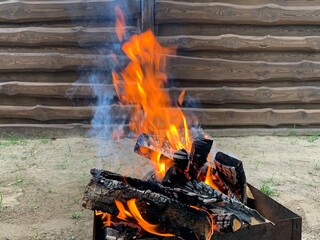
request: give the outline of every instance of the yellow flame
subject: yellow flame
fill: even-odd
[[[136,199],[132,199],[127,202],[127,204],[129,209],[132,214],[140,226],[145,230],[150,233],[160,236],[166,236],[164,237],[174,236],[174,234],[166,233],[161,233],[157,231],[157,225],[151,224],[144,220],[139,211],[136,205]]]

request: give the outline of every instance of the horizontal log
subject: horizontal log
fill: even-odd
[[[51,45],[57,46],[66,45],[73,45],[78,46],[100,44],[106,44],[112,42],[119,42],[116,33],[115,28],[111,27],[95,27],[89,28],[80,26],[76,26],[72,28],[54,27],[35,27],[13,28],[0,28],[0,46],[28,46]],[[138,30],[134,27],[126,27],[125,30],[126,34],[130,36]]]
[[[79,99],[73,100],[70,98],[63,98],[43,97],[21,96],[9,96],[1,94],[0,95],[0,105],[11,106],[33,106],[37,105],[56,106],[86,106],[90,105],[90,101],[88,100]]]
[[[57,106],[47,106],[37,105],[32,107],[26,106],[0,106],[0,118],[5,118],[9,119],[11,118],[30,119],[42,121],[57,120],[87,120],[92,118],[96,107],[88,106],[75,107]],[[108,108],[109,113],[115,121],[118,119],[124,120],[126,114],[129,114],[131,108],[125,106],[120,108],[118,105],[109,105]],[[107,110],[107,108],[104,109]]]
[[[298,87],[220,87],[212,88],[214,87],[182,88],[176,88],[164,89],[169,92],[174,101],[178,100],[181,93],[184,89],[186,91],[186,95],[202,104],[244,103],[260,104],[271,103],[320,103],[320,86],[300,86]],[[4,94],[10,96],[20,95],[25,96],[29,96],[59,98],[89,98],[94,96],[93,89],[99,89],[98,91],[102,94],[109,93],[110,98],[116,95],[113,85],[103,84],[99,85],[78,83],[71,84],[67,83],[36,83],[10,82],[8,83],[0,83],[0,94]]]
[[[205,58],[213,58],[230,60],[245,61],[255,61],[278,62],[299,62],[304,60],[307,61],[318,61],[320,58],[319,52],[299,51],[300,52],[294,51],[270,51],[266,50],[256,51],[220,51],[198,50],[194,51],[184,50],[179,49],[177,55],[182,56],[188,57]]]
[[[158,29],[158,36],[170,36],[183,35],[216,36],[228,34],[242,35],[247,36],[260,36],[260,37],[268,35],[279,36],[297,36],[301,37],[308,36],[316,36],[320,35],[320,28],[316,25],[298,26],[300,25],[273,25],[269,26],[253,25],[239,25],[235,24],[229,25],[222,24],[198,23],[180,22],[182,23],[165,23],[159,24]]]
[[[45,83],[23,82],[8,82],[6,83],[0,83],[0,94],[5,94],[11,96],[17,95],[28,96],[46,97],[67,98],[75,98],[79,97],[84,98],[93,97],[94,95],[93,89],[97,89],[102,94],[110,93],[110,99],[115,93],[113,85],[102,84],[98,85],[99,84],[79,83]]]
[[[122,7],[127,17],[131,18],[135,18],[139,15],[140,9],[138,0],[127,1],[121,0],[122,1],[112,0],[89,0],[85,1],[81,0],[70,0],[60,1],[56,0],[50,1],[25,1],[12,0],[8,1],[2,1],[0,4],[1,13],[0,22],[34,22],[38,21],[41,22],[52,21],[73,20],[82,19],[80,20],[91,19],[115,19],[115,8],[118,4]]]
[[[4,72],[21,71],[25,72],[36,71],[54,71],[77,70],[99,70],[110,71],[116,66],[116,62],[113,55],[76,54],[48,53],[14,53],[8,52],[6,53],[0,52],[0,72]],[[126,57],[118,56],[118,60],[125,65]]]
[[[11,82],[23,82],[44,83],[42,82],[51,83],[67,83],[71,84],[77,81],[80,82],[90,82],[90,78],[93,76],[100,82],[111,83],[112,81],[110,72],[106,72],[102,71],[101,72],[95,71],[74,71],[70,71],[52,72],[4,72],[0,74],[0,83]]]
[[[274,127],[282,125],[297,125],[301,126],[312,125],[320,125],[320,110],[318,109],[309,110],[305,109],[276,109],[266,108],[264,109],[184,109],[186,113],[194,116],[198,116],[200,124],[204,126],[251,126],[249,125],[258,126],[267,126]]]
[[[183,108],[183,109],[187,116],[197,116],[199,119],[199,123],[206,127],[223,126],[271,126],[273,127],[283,125],[299,125],[303,126],[310,125],[320,125],[320,109],[273,109],[269,108],[259,109],[212,109],[198,108],[194,109],[188,108]],[[95,107],[52,107],[39,105],[34,107],[12,106],[0,106],[0,118],[9,118],[32,119],[41,121],[56,120],[66,120],[70,119],[87,120],[92,118]],[[132,107],[128,106],[121,108],[117,105],[111,105],[110,115],[117,121],[123,121],[129,113]]]
[[[225,34],[218,36],[205,36],[183,35],[163,37],[157,37],[160,43],[167,46],[174,45],[179,49],[190,51],[199,50],[222,50],[229,51],[227,50],[248,51],[259,51],[263,50],[278,51],[320,51],[320,37],[316,36],[307,36],[303,37],[289,36],[269,36],[271,35],[263,36],[248,36],[229,34]]]
[[[196,100],[201,104],[213,104],[236,103],[250,103],[254,104],[279,103],[320,103],[320,87],[311,87],[313,86],[306,87],[300,86],[302,87],[278,87],[280,88],[262,87],[258,88],[252,87],[231,87],[209,88],[193,88],[177,89],[173,89],[169,92],[174,96],[174,99],[178,99],[178,98],[183,89],[186,91],[186,95]]]
[[[281,0],[259,0],[258,3],[261,4],[266,4],[270,3],[277,4],[284,6],[295,6],[299,5],[306,6],[315,6],[320,4],[320,0],[314,0],[310,1],[306,0],[291,0],[287,1]],[[236,0],[223,0],[223,3],[229,3],[247,5],[256,5],[258,1],[254,0],[240,0],[242,1]],[[220,2],[217,0],[197,0],[197,2],[207,3],[210,2]],[[175,0],[173,1],[180,2],[184,2],[191,3],[196,2],[193,0]],[[157,2],[167,1],[169,0],[157,0]]]
[[[221,59],[209,59],[174,56],[169,56],[169,62],[168,67],[169,75],[177,79],[223,81],[249,81],[254,82],[261,81],[286,79],[308,80],[317,79],[320,73],[320,61],[281,62],[250,61],[241,61]]]
[[[179,23],[177,22],[200,23],[223,24],[239,24],[262,25],[273,25],[290,24],[297,25],[318,24],[320,17],[320,8],[318,5],[312,6],[281,6],[276,4],[246,5],[231,4],[215,2],[196,2],[198,3],[190,2],[164,1],[156,2],[156,24],[168,22]]]

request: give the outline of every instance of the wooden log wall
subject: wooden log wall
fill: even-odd
[[[93,75],[103,83],[100,90],[113,91],[111,84],[111,71],[114,66],[114,53],[118,54],[117,57],[120,62],[127,59],[118,51],[119,45],[114,26],[115,22],[115,6],[121,6],[126,19],[125,33],[129,35],[141,31],[142,27],[141,14],[141,0],[59,0],[55,1],[43,0],[36,1],[30,0],[0,1],[0,133],[1,137],[1,127],[32,127],[37,126],[41,128],[61,125],[61,129],[66,129],[65,124],[89,124],[94,112],[96,99],[93,95],[92,87],[88,82]],[[118,106],[111,104],[112,114],[119,112]]]
[[[184,87],[187,94],[198,101],[197,109],[188,109],[199,114],[201,124],[208,128],[251,128],[312,127],[320,125],[320,34],[320,1],[294,0],[287,1],[276,0],[156,0],[155,13],[155,30],[161,43],[165,45],[178,45],[178,56],[171,56],[168,69],[171,77],[176,82],[174,91],[177,96]]]
[[[320,0],[257,0],[105,0],[39,0],[12,1],[0,1],[0,127],[12,126],[17,127],[25,126],[56,127],[60,125],[62,129],[69,129],[70,124],[89,124],[94,112],[96,103],[89,80],[93,74],[103,83],[99,86],[101,91],[108,91],[112,96],[114,92],[111,82],[111,71],[114,66],[114,53],[125,62],[125,57],[121,55],[114,25],[116,5],[120,5],[124,10],[127,23],[125,30],[128,35],[151,28],[163,45],[178,47],[178,56],[169,56],[168,72],[173,84],[167,89],[176,100],[184,88],[187,92],[183,108],[187,114],[198,115],[203,126],[208,129],[226,128],[239,129],[247,128],[256,129],[275,129],[285,127],[291,128],[299,126],[308,128],[320,126]],[[117,104],[111,102],[111,113],[115,115],[123,115]],[[196,101],[195,105],[190,104],[190,98]]]

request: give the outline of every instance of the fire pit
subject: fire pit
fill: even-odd
[[[249,206],[257,210],[267,218],[275,224],[269,223],[265,223],[241,229],[235,233],[215,234],[212,239],[221,240],[268,240],[301,240],[302,225],[302,221],[301,217],[286,208],[254,187],[249,184],[249,187],[255,199],[248,202]],[[106,235],[105,230],[101,216],[94,214],[93,235],[93,240],[101,240],[106,239]]]
[[[114,86],[120,103],[133,105],[129,124],[132,132],[138,136],[134,150],[138,154],[151,160],[155,170],[141,179],[124,176],[104,170],[91,169],[92,178],[85,191],[83,201],[84,207],[95,211],[94,220],[94,240],[113,239],[125,240],[136,239],[182,239],[189,240],[234,239],[296,240],[301,239],[301,218],[288,210],[247,183],[242,161],[212,148],[213,139],[202,130],[195,116],[189,116],[179,107],[183,104],[184,90],[179,96],[175,104],[165,88],[167,77],[163,71],[166,61],[166,55],[174,53],[172,49],[162,47],[150,30],[139,35],[135,35],[122,44],[122,49],[130,61],[124,69],[112,73]],[[126,39],[123,29],[124,19],[120,9],[117,9],[118,15],[116,23],[120,42]]]

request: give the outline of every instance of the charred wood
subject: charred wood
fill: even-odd
[[[198,209],[203,209],[212,216],[212,221],[214,222],[216,230],[222,232],[235,231],[241,228],[245,224],[252,225],[266,221],[257,211],[249,208],[237,200],[232,199],[220,192],[201,182],[195,180],[187,182],[184,188],[172,188],[166,187],[157,182],[140,180],[134,178],[126,177],[110,172],[102,170],[92,169],[91,173],[93,177],[85,193],[85,202],[84,206],[93,210],[98,210],[107,212],[113,215],[118,215],[117,208],[105,208],[108,205],[114,206],[112,198],[118,199],[114,192],[120,188],[117,194],[124,202],[128,192],[131,192],[131,198],[142,198],[145,202],[149,199],[144,197],[147,192],[147,197],[151,198],[150,201],[157,202],[152,197],[160,197],[166,199],[166,203],[171,201],[179,205],[173,205],[169,207],[177,214],[180,212],[173,209],[181,204],[187,209],[192,206]],[[104,195],[109,193],[107,199]]]
[[[246,203],[247,199],[246,188],[247,190],[246,177],[243,166],[242,161],[239,160],[221,152],[218,152],[215,157],[214,163],[216,167],[218,173],[221,178],[231,189],[231,190],[241,202]]]

